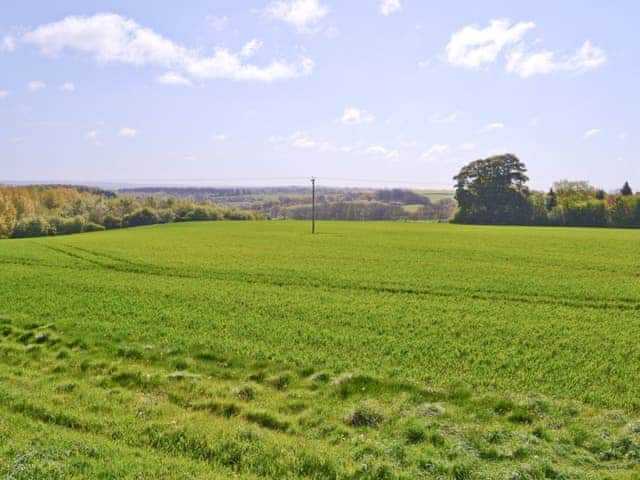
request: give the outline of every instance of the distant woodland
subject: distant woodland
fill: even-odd
[[[426,221],[448,221],[454,213],[456,206],[452,191],[421,191],[395,188],[391,189],[372,189],[329,187],[318,187],[317,192],[316,218],[327,220],[403,220]],[[150,196],[164,197],[169,196],[186,197],[201,201],[210,201],[217,204],[260,212],[268,219],[311,219],[312,209],[310,187],[286,187],[205,188],[178,188],[150,187],[118,190],[120,195]]]
[[[260,213],[240,210],[236,208],[215,205],[208,201],[198,201],[187,198],[140,196],[120,196],[113,192],[96,188],[73,186],[36,186],[16,187],[6,186],[0,188],[0,238],[14,238],[77,233],[135,226],[186,221],[211,220],[247,220],[263,218]]]

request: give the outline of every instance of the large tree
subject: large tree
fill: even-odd
[[[461,223],[500,224],[526,224],[530,222],[531,212],[531,206],[527,200],[528,190],[525,184],[528,180],[526,173],[526,167],[514,154],[504,154],[474,161],[463,167],[459,173],[454,178],[456,182],[456,198],[459,208],[454,221]]]
[[[621,190],[621,194],[624,196],[628,196],[633,195],[633,191],[630,186],[628,182],[626,181],[623,186]]]

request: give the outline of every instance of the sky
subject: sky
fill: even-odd
[[[450,189],[453,177],[464,163],[499,153],[514,153],[528,166],[531,187],[545,189],[559,179],[586,180],[603,189],[618,189],[626,180],[640,188],[640,147],[637,117],[640,110],[640,44],[637,33],[640,3],[620,0],[511,1],[335,0],[171,1],[25,0],[0,4],[0,180],[154,184],[245,185],[298,184],[315,175],[319,184],[402,186]]]

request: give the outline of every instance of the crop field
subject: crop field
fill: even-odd
[[[57,237],[0,241],[0,475],[4,478],[112,478],[515,479],[631,479],[640,477],[640,230],[460,226],[444,224],[320,222],[318,235],[310,235],[308,222],[255,222],[182,223]]]

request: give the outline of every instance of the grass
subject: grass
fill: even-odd
[[[374,478],[636,478],[640,469],[640,343],[640,231],[620,230],[457,226],[438,224],[320,222],[320,235],[309,236],[307,222],[221,222],[158,226],[63,237],[0,242],[0,475],[9,478]]]

